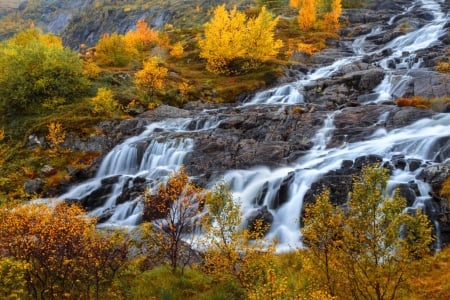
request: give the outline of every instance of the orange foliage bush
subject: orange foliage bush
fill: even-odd
[[[147,23],[141,19],[136,24],[136,31],[130,31],[125,34],[124,38],[128,46],[134,48],[140,52],[149,50],[153,44],[155,44],[158,40],[158,33],[150,28],[149,28]]]
[[[297,50],[300,52],[306,53],[307,55],[311,55],[315,52],[319,50],[319,48],[312,44],[300,43],[299,43],[297,47]]]
[[[112,235],[99,235],[95,229],[95,220],[86,217],[82,209],[75,205],[58,204],[54,207],[41,204],[33,204],[20,206],[0,208],[0,258],[9,257],[28,265],[25,271],[25,276],[28,295],[30,299],[61,299],[65,298],[76,299],[99,299],[99,293],[106,283],[111,283],[119,267],[126,262],[127,251],[126,243]]]
[[[442,186],[440,194],[442,196],[447,198],[447,203],[449,203],[450,205],[450,177],[448,177],[444,182]]]
[[[414,296],[409,299],[426,299],[431,300],[450,299],[450,248],[445,248],[435,256],[430,258],[429,260],[422,260],[414,263],[417,270],[417,275],[409,279],[409,281],[412,291],[414,291]]]
[[[396,100],[396,105],[400,107],[408,106],[412,106],[420,108],[424,108],[427,109],[431,107],[431,105],[430,101],[422,97],[415,96],[413,97],[406,97],[400,98]]]

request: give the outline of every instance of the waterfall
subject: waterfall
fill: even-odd
[[[435,146],[441,139],[450,139],[450,114],[437,114],[431,118],[423,119],[405,127],[393,130],[379,129],[363,141],[348,143],[338,147],[330,147],[329,142],[335,129],[334,120],[340,111],[328,113],[321,129],[317,131],[312,140],[313,147],[297,160],[280,168],[272,168],[261,166],[245,170],[227,170],[223,176],[224,180],[230,185],[234,198],[242,203],[244,217],[263,206],[267,206],[274,218],[268,237],[278,239],[280,251],[291,249],[302,245],[299,227],[304,198],[311,185],[329,171],[339,169],[344,161],[353,160],[364,155],[373,154],[383,157],[383,162],[388,162],[400,155],[404,155],[404,160],[417,160],[423,164],[417,168],[395,169],[388,184],[390,191],[400,184],[405,184],[414,181],[420,194],[412,208],[421,206],[431,188],[425,183],[415,178],[424,168],[423,162],[433,163],[436,157]],[[178,170],[183,163],[185,156],[195,148],[195,142],[187,133],[215,130],[220,123],[218,110],[203,111],[201,117],[181,118],[173,118],[150,124],[144,132],[123,142],[106,155],[95,178],[72,189],[58,198],[63,199],[81,199],[99,189],[106,180],[114,183],[105,202],[90,213],[95,216],[102,216],[111,211],[106,224],[111,225],[134,225],[139,223],[143,205],[140,197],[117,201],[123,190],[133,184],[136,179],[144,180],[148,187],[154,187],[157,182],[164,181],[171,172]],[[234,110],[233,113],[249,106],[306,104],[303,94],[305,87],[318,80],[333,76],[345,66],[362,60],[364,55],[374,55],[390,48],[391,54],[380,59],[376,63],[387,72],[384,79],[373,91],[377,94],[376,103],[401,96],[410,79],[408,72],[421,66],[421,60],[416,58],[416,52],[435,43],[443,33],[447,18],[441,11],[439,2],[430,0],[414,1],[413,6],[406,8],[405,13],[410,11],[414,5],[420,4],[423,9],[432,13],[435,19],[417,30],[396,38],[379,49],[368,52],[364,49],[364,42],[368,37],[382,33],[384,28],[377,27],[367,34],[355,39],[352,45],[353,54],[336,60],[331,64],[321,67],[301,76],[294,82],[256,93],[254,97]],[[388,112],[380,115],[378,123],[383,125],[388,117]],[[394,16],[389,23],[394,23]],[[211,187],[216,182],[210,182]]]
[[[90,215],[101,218],[105,213],[114,212],[105,223],[109,225],[135,225],[139,223],[143,207],[140,197],[117,203],[118,198],[125,188],[133,185],[133,179],[138,178],[145,180],[149,187],[155,187],[158,182],[166,180],[169,175],[180,168],[186,155],[193,149],[194,144],[192,139],[176,136],[172,137],[170,133],[180,133],[198,130],[204,130],[214,127],[208,122],[204,122],[202,127],[198,122],[192,125],[192,119],[188,118],[168,119],[164,121],[150,124],[144,132],[137,136],[128,139],[111,150],[104,158],[94,179],[73,188],[67,193],[58,198],[63,199],[81,199],[91,194],[102,186],[105,179],[118,177],[108,198],[102,206],[93,210]],[[194,130],[189,130],[192,126]]]

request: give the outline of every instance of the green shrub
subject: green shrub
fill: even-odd
[[[88,81],[84,78],[80,60],[74,51],[62,47],[58,38],[50,34],[44,34],[36,30],[28,30],[7,41],[0,45],[0,109],[11,116],[24,113],[38,112],[45,108],[54,109],[53,105],[59,105],[67,101],[72,101],[84,95],[87,91]]]

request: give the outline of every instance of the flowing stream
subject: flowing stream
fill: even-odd
[[[383,129],[377,130],[368,140],[346,144],[337,148],[326,147],[334,131],[333,120],[341,111],[329,112],[322,129],[318,131],[313,139],[314,147],[296,161],[284,167],[273,169],[263,166],[248,170],[229,170],[224,175],[224,180],[229,184],[236,199],[240,200],[245,217],[265,204],[274,216],[274,220],[268,235],[279,240],[279,251],[288,250],[301,245],[299,222],[305,194],[314,182],[327,172],[340,168],[343,160],[353,160],[358,157],[369,154],[380,155],[385,162],[400,154],[404,155],[406,160],[412,159],[432,163],[436,157],[436,146],[443,138],[449,143],[450,133],[450,114],[438,114],[431,118],[421,120],[406,127],[389,131]],[[110,191],[106,203],[90,213],[95,216],[100,216],[111,209],[112,213],[105,225],[135,225],[140,222],[140,215],[142,211],[142,202],[139,197],[120,203],[117,200],[122,190],[134,182],[129,179],[145,178],[150,188],[166,178],[172,172],[179,169],[186,154],[194,149],[196,143],[193,139],[185,137],[184,133],[195,131],[208,131],[219,125],[213,118],[208,123],[194,118],[176,118],[150,124],[142,134],[129,139],[117,146],[105,157],[95,178],[70,190],[67,194],[60,196],[61,199],[79,199],[91,193],[107,180],[115,178],[114,188]],[[402,95],[404,87],[410,79],[408,72],[421,66],[421,60],[416,58],[416,52],[437,42],[439,37],[445,32],[444,27],[448,18],[441,12],[440,1],[422,0],[412,2],[411,7],[405,7],[405,13],[417,5],[434,15],[434,20],[416,30],[396,38],[378,49],[367,52],[364,48],[366,38],[382,33],[384,29],[380,27],[374,28],[371,32],[356,39],[352,46],[354,54],[337,60],[332,64],[319,68],[300,78],[295,82],[257,93],[254,97],[242,105],[287,105],[304,103],[303,91],[305,86],[316,80],[331,76],[347,64],[361,60],[364,55],[375,55],[390,48],[390,54],[380,59],[377,64],[385,70],[385,77],[381,84],[373,90],[375,102],[385,101]],[[401,183],[416,181],[420,194],[414,205],[419,207],[428,196],[429,186],[420,180],[416,180],[416,176],[422,169],[423,165],[417,169],[411,170],[408,166],[402,170],[396,169],[389,182],[390,190]],[[281,205],[274,204],[284,179],[290,176],[292,180],[286,191],[287,200]],[[260,203],[255,203],[255,195],[263,195]],[[379,121],[383,122],[386,115],[382,115]]]

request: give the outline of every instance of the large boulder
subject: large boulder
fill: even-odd
[[[438,164],[431,165],[423,169],[416,177],[421,180],[425,182],[430,184],[432,189],[434,193],[439,194],[442,187],[443,182],[450,176],[450,162]]]

